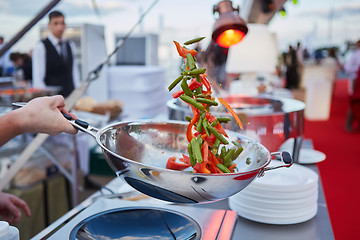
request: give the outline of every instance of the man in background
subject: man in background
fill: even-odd
[[[26,86],[28,86],[31,81],[32,77],[32,63],[31,58],[28,54],[24,53],[15,52],[10,54],[10,59],[12,62],[15,69],[15,74],[16,76],[16,72],[19,71],[21,72],[21,75],[20,79],[16,79],[18,80],[26,82]]]
[[[360,41],[359,39],[356,43],[356,47],[354,51],[351,55],[349,59],[345,62],[344,67],[345,72],[349,75],[350,85],[350,93],[354,92],[353,91],[354,80],[356,79],[360,65]]]
[[[54,11],[49,14],[49,20],[48,27],[50,32],[47,38],[40,41],[35,47],[32,54],[33,68],[33,87],[44,88],[48,86],[55,87],[59,87],[59,93],[65,97],[67,97],[76,87],[80,85],[79,77],[79,73],[74,55],[75,53],[75,47],[74,43],[66,40],[63,36],[66,27],[64,15],[58,11]]]
[[[355,84],[360,78],[360,41],[359,39],[356,43],[356,48],[355,50],[350,57],[346,62],[344,65],[344,69],[345,71],[349,76],[349,89],[350,97],[355,98],[358,98],[359,96],[360,91],[359,87],[359,83]],[[352,124],[353,126],[354,117],[354,113],[352,108],[350,104],[350,107],[348,111],[347,117],[345,125],[345,130],[349,132],[353,132]],[[359,124],[359,128],[360,130],[360,126]]]
[[[11,76],[12,72],[11,70],[12,66],[9,56],[10,56],[10,52],[8,49],[0,58],[0,77],[3,76]],[[0,49],[5,45],[4,40],[4,39],[1,35],[0,37]]]

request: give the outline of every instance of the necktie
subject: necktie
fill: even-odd
[[[65,61],[66,61],[66,53],[64,48],[63,43],[64,42],[60,41],[59,41],[58,45],[59,43],[60,50],[59,54],[61,58]]]

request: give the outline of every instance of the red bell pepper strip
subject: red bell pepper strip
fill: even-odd
[[[220,98],[217,99],[221,102],[220,103],[224,105],[234,118],[238,124],[241,129],[243,129],[243,126],[239,118],[232,108],[229,105],[224,99]]]
[[[211,133],[212,134],[205,139],[205,140],[211,148],[212,148],[217,138]]]
[[[209,151],[207,142],[204,142],[201,148],[201,152],[203,157],[203,162],[206,163],[208,162],[208,157]]]
[[[179,90],[179,91],[174,92],[172,95],[173,98],[177,98],[181,96],[181,95],[185,93],[184,92],[183,90]]]
[[[193,117],[191,121],[191,122],[193,125],[198,122],[200,115],[200,110],[189,104],[189,105],[191,108],[193,113]]]
[[[178,159],[180,160],[178,161],[180,161],[186,164],[190,165],[191,164],[190,161],[190,157],[183,154],[182,153],[183,157]]]
[[[178,52],[181,57],[186,58],[186,56],[189,52],[193,57],[197,54],[197,51],[193,49],[186,49],[182,47],[181,47],[179,43],[175,41],[173,41],[175,44]]]
[[[214,127],[218,132],[226,137],[228,137],[227,133],[226,132],[220,123],[219,123]]]
[[[190,164],[182,163],[180,163],[176,162],[176,157],[170,157],[167,162],[166,167],[167,169],[178,170],[182,171],[183,170],[191,166]]]
[[[203,73],[202,75],[201,73],[200,77],[202,82],[206,88],[209,93],[211,90],[211,86],[209,82]]]
[[[207,164],[204,162],[200,164],[198,163],[197,163],[193,166],[194,170],[194,172],[199,173],[203,173],[208,174],[212,172],[207,168]]]
[[[190,122],[187,128],[187,129],[186,135],[188,142],[192,142],[191,141],[194,137],[194,133],[193,135],[192,130],[193,124]]]

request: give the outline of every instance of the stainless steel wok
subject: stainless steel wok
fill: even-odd
[[[116,174],[134,188],[145,194],[158,199],[178,203],[198,203],[214,201],[226,198],[242,190],[257,176],[262,176],[264,172],[273,168],[267,167],[274,155],[279,155],[284,164],[278,167],[288,167],[292,165],[292,160],[288,152],[276,153],[271,153],[262,145],[238,133],[227,131],[230,142],[240,140],[244,150],[234,162],[237,163],[238,172],[230,174],[196,174],[186,170],[182,171],[169,170],[165,168],[168,158],[174,156],[181,157],[181,154],[187,154],[187,146],[186,131],[188,123],[176,121],[167,121],[163,122],[153,121],[138,121],[115,123],[99,130],[78,119],[74,120],[68,115],[68,120],[77,128],[93,136],[101,147],[108,163]],[[250,158],[251,163],[246,163],[246,158]]]

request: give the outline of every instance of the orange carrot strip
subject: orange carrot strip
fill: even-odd
[[[224,99],[220,98],[218,98],[218,99],[222,105],[224,105],[228,110],[234,118],[240,127],[242,130],[243,128],[243,126],[239,118],[232,108],[229,105]]]
[[[232,172],[234,172],[234,168],[236,167],[236,163],[233,163],[228,169]]]

